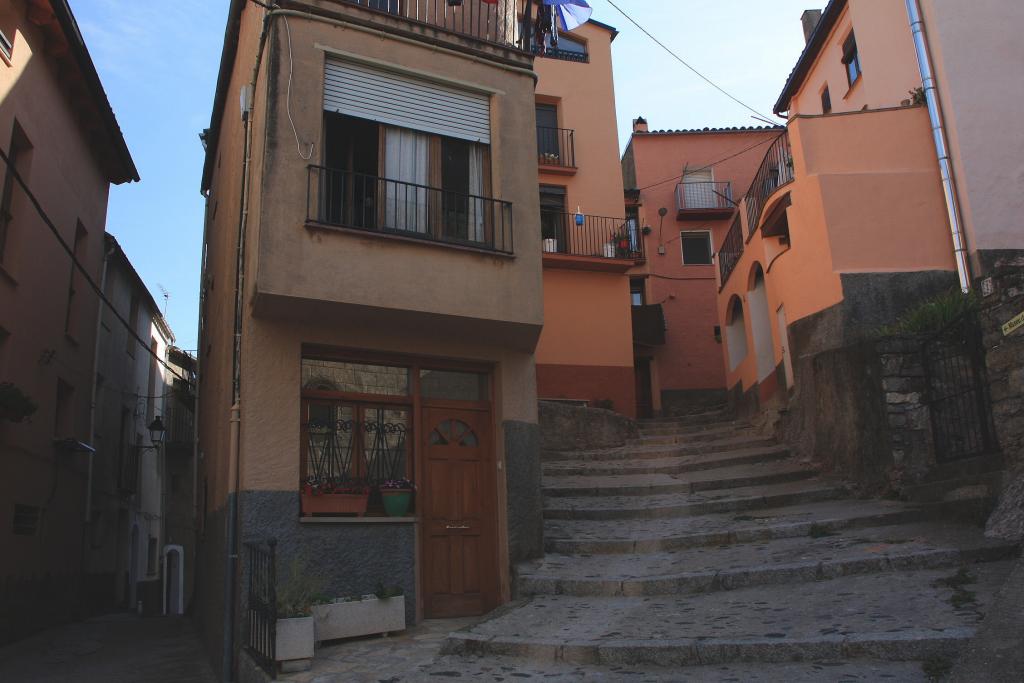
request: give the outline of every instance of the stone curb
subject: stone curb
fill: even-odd
[[[545,487],[541,490],[545,496],[554,498],[565,497],[639,496],[678,493],[694,493],[787,483],[804,480],[816,476],[816,471],[800,468],[767,474],[711,480],[643,485],[598,486],[594,487]]]
[[[754,445],[748,449],[724,450],[710,453],[673,455],[672,451],[664,458],[643,458],[633,462],[625,458],[614,461],[566,461],[562,463],[552,463],[544,465],[544,476],[612,476],[622,474],[680,474],[690,472],[698,472],[749,464],[758,464],[783,460],[790,457],[791,453],[788,447],[775,445],[769,439],[762,445]],[[659,459],[676,460],[674,463],[653,465],[648,463]],[[706,455],[725,455],[726,457],[707,458]]]

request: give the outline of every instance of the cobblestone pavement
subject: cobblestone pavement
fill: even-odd
[[[140,618],[126,613],[92,619],[47,630],[0,650],[0,682],[10,683],[215,683],[216,679],[191,622],[183,618]]]

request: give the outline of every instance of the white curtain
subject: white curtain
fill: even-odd
[[[469,146],[469,158],[468,162],[469,174],[469,186],[468,191],[471,196],[469,200],[468,223],[468,239],[472,241],[483,242],[485,238],[484,229],[484,221],[487,208],[484,201],[479,198],[484,196],[484,148],[480,145],[474,144]]]
[[[392,229],[425,233],[428,225],[428,194],[425,187],[416,187],[402,183],[410,183],[420,186],[427,186],[429,181],[429,135],[395,127],[386,127],[385,131],[384,192],[385,209],[384,213],[385,227]]]

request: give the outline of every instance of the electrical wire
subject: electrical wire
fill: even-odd
[[[292,39],[289,22],[286,16],[283,18],[287,37],[289,56],[289,70],[287,87],[286,106],[287,115],[292,128],[296,143],[298,155],[304,161],[308,161],[312,158],[315,146],[313,142],[309,144],[309,151],[308,155],[303,154],[302,149],[302,145],[300,141],[296,126],[293,119],[291,108],[291,96],[293,77],[294,60],[292,46]]]
[[[760,117],[765,118],[763,114],[734,96],[688,63],[653,35],[623,10],[612,0],[607,0],[608,4],[614,8],[636,27],[670,55],[688,69],[717,90],[733,101]]]
[[[106,304],[113,314],[117,318],[139,345],[161,365],[175,377],[187,382],[188,380],[180,375],[163,359],[151,349],[149,345],[141,338],[131,324],[120,314],[75,255],[73,250],[61,235],[58,229],[49,217],[34,194],[27,185],[5,151],[0,148],[0,158],[6,165],[8,171],[25,193],[33,207],[44,223],[55,237],[60,245],[70,258],[74,268],[78,270],[102,303]]]
[[[636,189],[636,191],[642,191],[668,183],[680,180],[686,175],[710,169],[718,165],[741,155],[763,145],[773,143],[784,135],[783,131],[780,135],[774,138],[763,140],[740,150],[732,154],[695,169],[687,169],[683,174],[662,180]]]

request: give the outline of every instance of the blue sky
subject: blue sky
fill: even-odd
[[[116,236],[158,302],[163,303],[161,286],[170,293],[166,315],[182,348],[195,349],[200,256],[204,205],[199,190],[203,156],[198,134],[208,126],[229,0],[71,0],[71,4],[142,177],[142,183],[111,188],[107,230]],[[770,3],[747,0],[615,0],[617,4],[694,67],[758,111],[768,115],[803,46],[799,17],[803,9],[824,7],[826,0],[775,0]],[[596,19],[617,27],[622,32],[613,45],[620,146],[628,139],[631,119],[642,113],[654,128],[757,125],[750,113],[700,80],[637,30],[605,0],[590,0]]]

